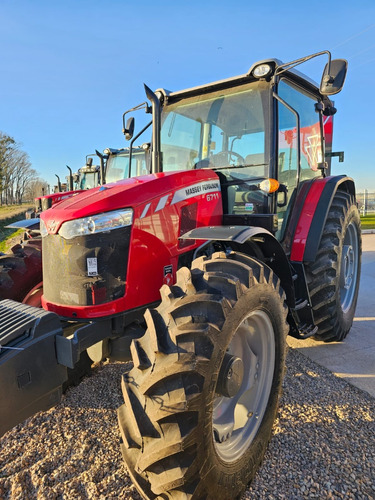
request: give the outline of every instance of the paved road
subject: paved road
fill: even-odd
[[[375,398],[375,234],[363,234],[363,246],[361,278],[359,296],[356,313],[352,328],[344,342],[327,344],[309,339],[302,341],[288,337],[288,343],[292,348],[296,348],[315,362],[327,368],[336,375],[345,379],[352,384],[365,391]]]

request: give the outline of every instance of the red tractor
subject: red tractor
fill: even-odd
[[[360,275],[361,233],[353,180],[345,175],[330,176],[332,118],[336,110],[328,96],[341,91],[348,67],[345,60],[332,60],[327,50],[284,64],[276,58],[255,63],[244,75],[177,92],[145,90],[152,107],[151,173],[98,187],[68,199],[41,214],[44,289],[41,309],[7,300],[0,302],[0,389],[7,397],[0,400],[0,429],[2,433],[35,412],[51,407],[60,400],[68,369],[72,371],[86,350],[92,360],[133,360],[133,367],[122,376],[123,403],[118,413],[123,455],[132,479],[144,498],[232,499],[240,495],[254,476],[270,440],[284,373],[287,333],[301,339],[311,337],[328,342],[343,340],[351,328],[357,300]],[[328,56],[320,87],[295,70],[296,66],[324,53]]]
[[[40,213],[60,202],[95,186],[104,184],[103,180],[107,177],[109,182],[115,182],[128,177],[132,174],[139,175],[147,173],[147,149],[139,148],[133,148],[130,170],[129,148],[123,149],[117,149],[107,148],[102,154],[96,150],[96,154],[100,159],[100,165],[92,165],[92,155],[86,156],[86,165],[80,168],[77,174],[73,174],[69,166],[70,174],[67,178],[68,191],[63,191],[59,177],[58,192],[36,198],[34,209],[26,212],[27,219],[10,224],[6,228],[21,229],[25,231],[22,243],[13,246],[8,254],[0,255],[0,300],[8,298],[27,304],[40,307],[43,289],[42,276],[42,243],[40,235]],[[147,148],[148,144],[143,147]]]

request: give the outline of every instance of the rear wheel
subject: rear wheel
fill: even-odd
[[[347,193],[338,191],[333,200],[326,221],[317,255],[316,262],[306,265],[306,273],[314,315],[315,322],[318,327],[318,331],[314,338],[328,342],[344,340],[350,329],[353,321],[358,297],[360,276],[361,254],[361,233],[359,212],[354,197]]]
[[[10,299],[21,302],[26,298],[31,290],[42,281],[41,239],[35,239],[20,245],[14,246],[8,254],[0,255],[0,299]]]
[[[122,452],[131,476],[141,493],[147,498],[230,499],[241,494],[253,477],[262,459],[272,432],[283,375],[285,356],[285,339],[288,331],[283,291],[277,278],[270,269],[254,259],[239,253],[216,253],[210,258],[200,258],[193,262],[191,271],[185,268],[178,271],[176,286],[161,288],[162,301],[158,309],[146,312],[147,330],[142,338],[134,340],[131,348],[134,368],[123,376],[122,387],[125,403],[119,410],[119,423],[123,441]]]

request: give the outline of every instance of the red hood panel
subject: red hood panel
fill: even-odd
[[[198,170],[160,173],[127,179],[88,190],[62,201],[53,207],[41,214],[41,218],[49,228],[48,222],[53,221],[53,231],[48,231],[53,234],[57,233],[63,222],[123,208],[138,206],[159,195],[174,193],[185,186],[191,185],[204,180],[218,180],[217,175],[211,170]]]

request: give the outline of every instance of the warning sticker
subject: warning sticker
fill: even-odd
[[[173,280],[173,266],[171,265],[166,265],[168,266],[164,266],[163,275],[163,283],[169,285],[171,285]]]
[[[88,276],[96,276],[98,275],[97,258],[87,258],[87,272]]]

